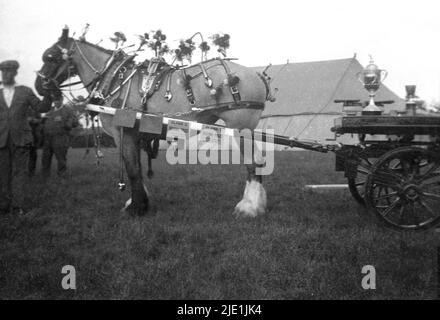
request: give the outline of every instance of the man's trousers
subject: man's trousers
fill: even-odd
[[[25,190],[27,179],[27,174],[29,155],[29,147],[23,147],[15,146],[9,137],[6,147],[0,149],[0,211],[8,211],[13,208],[24,208],[25,204]]]

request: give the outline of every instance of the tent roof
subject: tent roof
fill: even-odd
[[[267,72],[273,79],[271,86],[272,90],[278,88],[275,103],[267,102],[263,117],[280,116],[286,116],[302,114],[314,114],[318,113],[327,114],[338,114],[342,112],[342,104],[334,103],[334,100],[339,99],[349,100],[354,99],[368,100],[368,94],[357,78],[357,73],[363,70],[362,65],[354,58],[313,62],[291,63],[283,65],[274,65],[269,68]],[[403,110],[405,107],[403,99],[399,97],[383,84],[376,95],[376,101],[385,100],[395,100],[394,104],[386,105],[386,113],[390,110]],[[260,72],[266,67],[255,67],[254,69]]]

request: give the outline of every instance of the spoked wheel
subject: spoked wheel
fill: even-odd
[[[369,174],[374,163],[375,159],[367,158],[361,158],[361,162],[359,164],[357,168],[357,174],[356,178],[348,178],[348,183],[349,189],[353,197],[357,202],[363,206],[365,206],[365,186],[368,174]]]
[[[403,147],[391,151],[382,156],[371,168],[371,174],[367,176],[365,200],[368,209],[376,214],[379,219],[387,226],[399,230],[419,230],[431,228],[440,222],[440,154],[420,148],[412,147]]]

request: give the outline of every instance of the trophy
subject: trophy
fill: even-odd
[[[417,103],[417,97],[415,93],[416,89],[416,86],[414,85],[407,85],[405,86],[406,94],[406,111],[407,115],[413,116],[416,115]]]
[[[368,105],[363,109],[362,114],[365,115],[379,115],[383,113],[383,108],[377,106],[374,101],[374,98],[381,85],[382,81],[384,81],[387,76],[387,71],[379,69],[375,63],[370,55],[370,63],[363,71],[358,73],[358,80],[362,83],[364,87],[369,93],[370,100]]]

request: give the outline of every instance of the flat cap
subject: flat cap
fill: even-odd
[[[14,60],[7,60],[0,63],[0,70],[17,70],[19,68],[19,64],[18,61]]]

